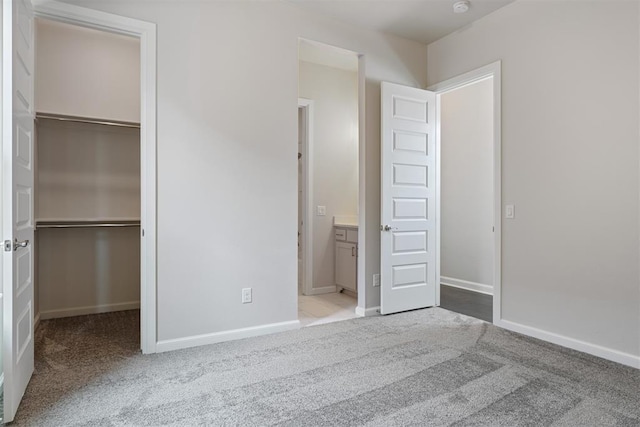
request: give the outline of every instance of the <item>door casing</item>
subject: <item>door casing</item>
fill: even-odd
[[[314,104],[313,100],[302,98],[298,98],[298,106],[302,111],[305,125],[304,134],[304,138],[302,142],[302,159],[302,217],[303,221],[302,234],[302,290],[304,295],[312,295],[313,271],[313,172],[313,163],[312,159],[313,147],[313,138]]]

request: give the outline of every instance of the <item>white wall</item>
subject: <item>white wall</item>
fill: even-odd
[[[140,46],[139,39],[70,25],[48,20],[36,19],[36,48],[35,103],[37,112],[136,122],[140,121]]]
[[[493,231],[493,84],[492,78],[441,94],[441,269],[442,283],[466,286],[476,290],[490,291],[493,285],[494,236]]]
[[[370,31],[360,30],[310,14],[287,2],[207,2],[87,1],[73,0],[80,5],[156,23],[158,35],[158,140],[158,336],[160,341],[225,332],[243,328],[297,320],[296,260],[297,174],[297,67],[298,37],[304,37],[364,54],[366,63],[366,170],[366,243],[367,260],[365,268],[366,300],[358,303],[364,308],[379,305],[379,294],[372,286],[372,274],[379,272],[380,80],[386,80],[417,87],[426,85],[426,52],[425,45]],[[253,287],[253,304],[241,304],[241,288]]]
[[[500,59],[502,63],[502,117],[503,203],[516,203],[515,220],[503,220],[502,261],[502,318],[530,333],[546,333],[546,338],[558,338],[569,344],[640,366],[640,323],[638,174],[639,106],[639,23],[638,2],[610,1],[518,1],[428,46],[428,79],[433,84]]]
[[[314,211],[313,224],[313,288],[319,288],[335,286],[334,270],[335,258],[335,239],[333,231],[333,217],[337,215],[358,215],[358,72],[339,69],[300,60],[299,71],[299,93],[300,97],[314,100],[313,185],[313,207],[320,205],[326,206],[326,216],[316,216]]]
[[[140,133],[138,129],[66,122],[44,119],[39,119],[37,125],[37,187],[36,220],[140,220]]]
[[[39,311],[41,319],[82,315],[94,313],[138,308],[140,299],[140,239],[138,226],[129,228],[85,228],[63,229],[38,229],[37,234],[37,268]]]

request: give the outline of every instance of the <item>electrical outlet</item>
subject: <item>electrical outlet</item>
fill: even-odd
[[[507,204],[509,205],[505,205],[505,217],[508,219],[514,219],[515,217],[515,205],[511,204]]]
[[[373,277],[373,287],[379,287],[380,285],[380,274],[374,274]]]
[[[317,216],[326,216],[326,206],[317,205]]]
[[[252,301],[252,288],[243,288],[242,291],[242,303],[244,304],[253,302]]]

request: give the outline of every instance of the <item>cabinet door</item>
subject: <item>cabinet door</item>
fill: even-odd
[[[343,242],[336,242],[336,252],[335,273],[336,285],[338,286],[356,292],[356,279],[357,269],[356,244]]]

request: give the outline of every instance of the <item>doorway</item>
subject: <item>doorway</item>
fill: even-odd
[[[140,175],[140,209],[140,347],[145,354],[156,352],[157,337],[156,304],[156,240],[157,178],[156,169],[156,25],[150,23],[62,3],[38,3],[34,8],[36,17],[52,21],[56,21],[113,34],[132,37],[139,41],[139,83]]]
[[[490,322],[499,318],[500,306],[501,203],[500,182],[501,178],[500,153],[500,63],[498,62],[430,87],[437,93],[439,170],[440,180],[440,277],[437,297],[441,307]]]
[[[139,353],[141,345],[140,328],[141,261],[141,161],[140,112],[140,40],[136,38],[40,18],[35,18],[35,98],[34,203],[35,207],[34,272],[35,313],[34,332],[35,375],[48,364],[75,369],[80,379],[87,374],[82,367],[88,365],[101,372],[112,372],[114,355],[124,356]],[[54,353],[46,352],[52,345],[59,349]],[[58,402],[53,394],[51,404]]]
[[[139,309],[140,293],[140,111],[139,87],[140,48],[138,39],[44,19],[36,18],[36,74],[35,97],[36,101],[35,192],[35,311],[40,320]]]
[[[298,165],[298,303],[299,320],[303,326],[356,317],[358,290],[358,258],[364,254],[358,250],[358,216],[361,211],[359,204],[360,132],[360,87],[359,54],[308,40],[299,40]]]

